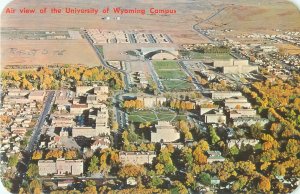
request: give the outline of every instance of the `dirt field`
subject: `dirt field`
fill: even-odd
[[[285,52],[289,54],[294,55],[300,54],[300,48],[294,45],[290,44],[279,44],[275,46],[279,49],[283,49],[284,51]]]
[[[172,15],[151,15],[148,13],[144,15],[139,14],[119,15],[111,12],[106,15],[100,13],[96,15],[90,14],[81,14],[77,15],[71,14],[59,14],[55,15],[51,14],[38,14],[28,15],[16,14],[10,15],[2,14],[2,22],[1,27],[13,27],[35,29],[62,29],[75,27],[92,28],[97,28],[111,30],[140,30],[157,31],[171,35],[175,43],[199,43],[207,41],[207,40],[192,30],[192,25],[203,20],[208,16],[225,6],[231,6],[204,26],[220,29],[232,28],[237,31],[242,31],[252,32],[270,30],[277,28],[292,30],[296,30],[300,28],[299,17],[299,11],[290,2],[283,0],[255,0],[251,1],[237,0],[217,0],[213,1],[197,0],[166,0],[162,1],[152,0],[147,1],[131,0],[130,4],[123,0],[109,1],[105,1],[91,0],[87,2],[80,0],[72,0],[61,2],[62,1],[32,0],[19,0],[13,2],[8,6],[16,9],[30,6],[35,8],[52,7],[67,8],[65,7],[86,8],[97,8],[101,11],[108,6],[112,9],[116,7],[144,9],[147,10],[152,7],[162,9],[176,9],[176,14]],[[111,20],[106,20],[100,19],[107,16],[111,16]],[[114,20],[116,16],[120,16],[121,20]]]
[[[79,64],[94,65],[100,63],[96,55],[88,43],[84,40],[21,40],[2,40],[1,45],[1,63],[3,68],[6,65],[19,65],[30,64],[34,65],[39,64],[54,64],[58,63],[69,64]]]

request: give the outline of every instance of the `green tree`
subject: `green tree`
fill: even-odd
[[[97,156],[93,156],[91,159],[88,169],[89,172],[92,173],[97,173],[99,170],[99,160]]]
[[[199,179],[202,184],[206,185],[210,185],[211,183],[211,178],[210,174],[206,173],[202,173],[199,175]]]
[[[163,184],[163,180],[160,178],[156,176],[155,176],[151,178],[151,180],[148,184],[148,186],[152,188],[156,188]]]
[[[15,155],[11,155],[8,160],[8,166],[11,167],[16,167],[17,164],[19,160],[19,155],[17,154],[13,154]]]
[[[29,164],[28,171],[27,169],[26,175],[30,178],[37,177],[39,174],[39,170],[38,165],[34,164]]]

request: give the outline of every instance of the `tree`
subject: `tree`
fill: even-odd
[[[65,159],[76,159],[77,157],[77,152],[74,150],[69,150],[65,152],[64,155]]]
[[[234,146],[230,148],[230,153],[233,155],[237,155],[239,152],[239,150],[235,144]]]
[[[156,188],[163,184],[163,180],[160,178],[156,176],[154,176],[150,179],[152,180],[148,183],[148,186],[152,188]]]
[[[145,174],[146,172],[144,167],[142,166],[131,165],[127,165],[125,166],[124,166],[119,170],[118,175],[120,178],[137,177]]]
[[[206,164],[207,162],[207,157],[202,151],[199,146],[197,146],[193,153],[194,161],[195,159],[196,164]]]
[[[210,135],[212,144],[214,144],[218,142],[219,140],[220,142],[220,138],[217,134],[215,130],[216,129],[211,126],[209,126]]]
[[[256,169],[256,166],[250,161],[239,161],[237,164],[238,169],[242,172],[243,172],[247,175],[252,175]]]
[[[96,186],[96,182],[93,180],[88,180],[85,182],[85,186],[88,187],[92,186]]]
[[[26,175],[30,178],[37,177],[39,174],[39,170],[38,165],[34,164],[29,164],[28,171],[27,169]]]
[[[210,174],[206,173],[202,173],[199,175],[199,179],[202,184],[206,185],[210,185],[211,183],[211,178]]]
[[[289,154],[293,155],[297,155],[300,151],[300,145],[299,147],[300,142],[300,141],[299,141],[295,139],[289,139],[287,144],[286,146],[286,150]]]
[[[99,165],[98,167],[99,161],[99,160],[97,156],[93,156],[91,159],[89,167],[88,166],[88,171],[93,174],[93,173],[97,173],[99,170]]]
[[[158,163],[155,167],[157,175],[162,175],[164,172],[164,165],[160,163]]]
[[[16,167],[17,164],[19,160],[19,155],[17,154],[13,154],[15,155],[11,155],[8,160],[8,166],[11,167]]]
[[[199,146],[199,147],[203,152],[204,150],[204,152],[209,150],[209,146],[208,142],[204,140],[200,140],[197,146]]]
[[[175,193],[173,194],[178,193],[183,194],[187,194],[189,193],[187,189],[181,182],[177,181],[173,181],[172,190],[171,188],[171,193]]]
[[[112,126],[112,130],[115,130],[113,131],[118,130],[119,127],[118,122],[114,121],[113,120]]]
[[[258,184],[258,189],[263,192],[269,192],[271,188],[271,184],[269,179],[267,177],[261,176],[260,180]]]
[[[86,194],[97,194],[97,190],[96,186],[88,186],[87,188],[86,186],[83,193]]]
[[[6,179],[2,179],[3,186],[9,191],[11,191],[11,190],[13,186],[12,182],[10,181],[12,180]]]
[[[32,191],[36,189],[34,188],[40,188],[41,190],[42,186],[40,181],[36,179],[34,179],[30,182],[29,187],[31,191],[32,189]]]
[[[185,181],[186,185],[190,187],[190,186],[194,186],[195,183],[195,179],[192,173],[187,173],[185,179]]]
[[[248,180],[248,177],[246,176],[242,176],[242,175],[238,177],[238,180],[233,183],[232,187],[232,191],[236,192],[237,191],[241,190],[246,184]]]
[[[34,160],[40,160],[42,158],[43,152],[42,151],[38,151],[38,150],[34,152],[32,158]]]

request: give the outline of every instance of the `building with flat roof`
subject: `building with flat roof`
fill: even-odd
[[[158,107],[162,105],[162,104],[166,102],[167,99],[165,97],[161,96],[157,96],[143,95],[139,95],[141,96],[137,96],[137,100],[139,100],[143,102],[145,108],[149,108]]]
[[[151,135],[151,142],[173,142],[179,139],[180,139],[180,133],[176,130],[174,126],[172,126],[170,122],[162,121],[158,121],[158,124],[156,125],[155,126],[156,131],[154,133],[152,130]]]
[[[212,99],[215,100],[221,100],[234,97],[241,97],[242,95],[242,93],[238,91],[212,91],[210,94]]]
[[[220,110],[212,110],[204,114],[204,122],[208,124],[217,123],[222,124],[220,123],[225,124],[227,120],[225,115],[222,110],[218,109]]]
[[[44,99],[46,95],[46,92],[45,91],[37,90],[38,91],[34,91],[30,92],[29,96],[28,97],[29,100],[33,101],[37,101],[42,102]]]
[[[129,164],[136,165],[151,164],[153,160],[156,156],[156,154],[154,151],[142,152],[128,152],[123,151],[119,152],[119,158],[122,165],[131,165]]]
[[[40,176],[55,175],[81,175],[83,172],[83,160],[79,159],[80,160],[65,160],[64,158],[60,158],[55,161],[53,160],[40,160],[38,161],[39,173]]]
[[[248,60],[232,59],[228,60],[214,60],[213,65],[214,67],[221,68],[222,72],[226,74],[227,73],[239,74],[240,73],[249,73],[254,71],[258,71],[258,66],[254,66],[250,65],[249,64]]]

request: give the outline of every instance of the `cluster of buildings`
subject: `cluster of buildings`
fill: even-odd
[[[4,95],[0,111],[1,122],[0,127],[1,125],[1,144],[0,153],[6,153],[8,158],[11,154],[17,153],[21,151],[21,142],[25,137],[27,132],[33,129],[40,110],[39,105],[43,103],[46,93],[45,91],[29,91],[18,89],[8,89],[6,94]]]
[[[106,44],[131,43],[169,43],[171,42],[170,38],[166,34],[156,33],[147,33],[135,32],[115,31],[111,31],[96,29],[86,29],[86,31],[93,41],[94,44]]]
[[[131,73],[130,78],[131,83],[133,83],[139,87],[144,88],[146,88],[148,84],[148,80],[144,72],[140,71],[136,72]]]
[[[105,104],[108,98],[109,90],[108,86],[99,86],[96,85],[92,86],[77,86],[75,92],[70,90],[62,90],[58,91],[55,101],[56,110],[50,115],[51,124],[46,134],[48,138],[45,138],[45,140],[41,141],[41,147],[60,148],[67,147],[72,148],[74,147],[79,148],[79,147],[74,139],[79,138],[87,138],[93,140],[89,148],[94,151],[99,148],[106,148],[110,146],[110,141],[108,137],[110,134],[110,127],[108,122],[109,118],[108,108],[106,104]]]
[[[221,102],[221,107],[217,106],[203,107],[200,106],[200,117],[202,117],[205,123],[210,124],[224,124],[231,123],[235,126],[247,125],[249,126],[256,123],[259,123],[263,126],[269,122],[269,120],[262,118],[257,114],[255,109],[253,109],[251,103],[243,96],[241,92],[237,91],[212,91],[210,94],[212,100]]]

